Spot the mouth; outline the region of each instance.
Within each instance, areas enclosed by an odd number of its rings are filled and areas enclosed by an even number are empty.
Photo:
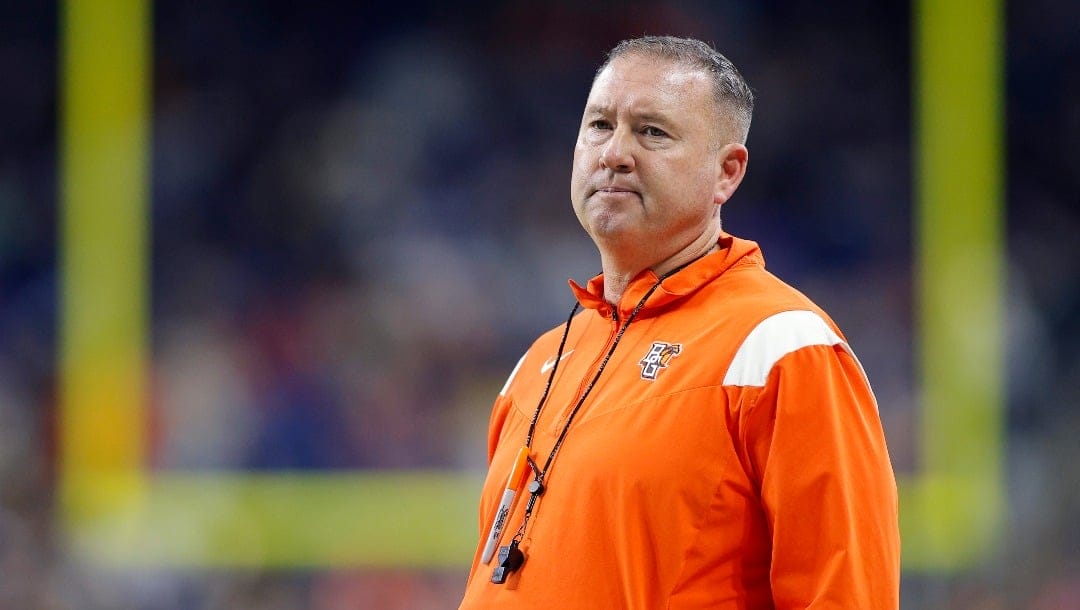
[[[638,192],[629,188],[617,186],[607,186],[605,187],[601,187],[594,190],[594,194],[597,193],[616,196],[625,195],[638,195]]]

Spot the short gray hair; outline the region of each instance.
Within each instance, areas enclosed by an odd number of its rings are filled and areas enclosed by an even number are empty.
[[[712,77],[714,98],[722,114],[729,114],[734,135],[745,144],[753,114],[754,96],[752,90],[732,62],[709,44],[696,39],[667,36],[645,36],[639,38],[623,40],[610,51],[602,65],[597,70],[596,77],[617,58],[626,55],[641,55],[669,60],[696,69],[701,70]]]

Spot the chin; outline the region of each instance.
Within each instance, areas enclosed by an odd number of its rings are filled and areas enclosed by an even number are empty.
[[[628,242],[632,244],[639,243],[642,238],[640,230],[636,226],[621,219],[606,217],[599,219],[594,219],[588,224],[587,231],[594,241],[602,241],[612,243],[621,243]]]
[[[634,218],[633,211],[617,206],[607,205],[603,202],[588,202],[579,215],[579,218],[590,234],[599,235],[616,234],[636,229],[640,219]]]

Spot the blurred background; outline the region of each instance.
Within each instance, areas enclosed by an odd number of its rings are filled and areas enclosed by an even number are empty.
[[[912,8],[907,2],[804,1],[359,3],[258,1],[188,2],[153,2],[149,101],[148,290],[144,465],[150,472],[448,472],[481,482],[488,408],[506,376],[535,336],[562,321],[572,301],[565,279],[584,280],[599,271],[598,256],[569,209],[568,185],[573,143],[592,74],[608,49],[625,37],[666,32],[710,40],[739,67],[757,93],[748,178],[724,211],[725,230],[761,243],[770,269],[823,305],[843,328],[874,384],[897,474],[917,475],[920,445],[914,286]],[[310,566],[208,565],[116,567],[70,550],[58,505],[60,385],[60,4],[5,2],[0,7],[0,412],[0,609],[456,608],[472,550],[442,566],[342,561]],[[1063,0],[1030,0],[1006,4],[1004,61],[1005,441],[1006,522],[996,548],[957,570],[904,569],[904,608],[1080,608],[1080,235],[1080,34],[1080,4]],[[477,522],[471,514],[457,524],[471,536]]]

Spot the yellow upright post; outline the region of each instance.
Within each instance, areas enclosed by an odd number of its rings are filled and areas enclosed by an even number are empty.
[[[914,3],[916,260],[918,331],[917,360],[922,393],[920,431],[921,472],[905,495],[901,510],[907,566],[919,568],[946,569],[963,567],[986,557],[999,537],[1005,520],[1004,465],[1004,290],[1002,98],[1003,94],[1003,8],[1001,0],[918,0]]]
[[[76,534],[101,518],[116,518],[141,498],[143,482],[148,310],[148,186],[149,8],[146,0],[65,0],[60,6],[60,153],[59,176],[60,216],[59,465],[61,518]]]

